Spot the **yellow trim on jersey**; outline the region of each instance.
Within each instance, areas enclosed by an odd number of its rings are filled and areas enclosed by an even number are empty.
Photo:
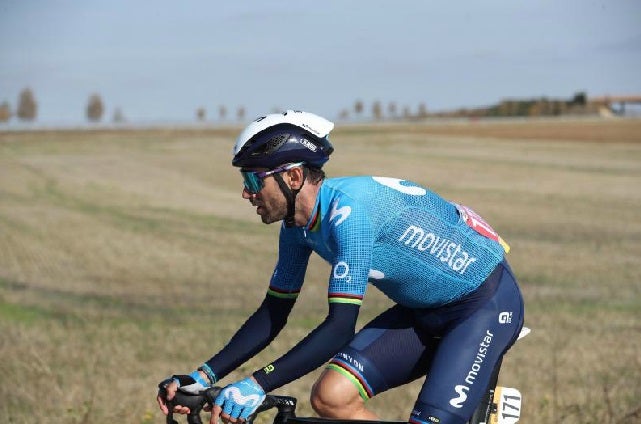
[[[503,248],[505,252],[505,253],[509,253],[510,249],[510,247],[499,235],[498,237],[498,241],[499,243]]]

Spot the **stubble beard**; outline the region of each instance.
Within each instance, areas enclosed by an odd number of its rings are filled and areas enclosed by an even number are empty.
[[[269,205],[262,203],[263,213],[259,215],[261,216],[261,221],[265,224],[269,224],[281,221],[285,218],[287,211],[287,205],[286,201],[284,197],[273,204]]]

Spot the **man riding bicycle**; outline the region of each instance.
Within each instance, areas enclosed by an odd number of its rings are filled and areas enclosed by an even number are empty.
[[[283,221],[279,238],[279,257],[263,301],[222,350],[189,375],[176,375],[162,382],[158,401],[163,412],[167,413],[167,402],[178,390],[195,393],[212,385],[266,347],[282,329],[302,287],[310,253],[315,252],[331,265],[328,286],[329,313],[323,322],[286,354],[241,380],[225,387],[215,401],[210,422],[243,420],[253,413],[268,393],[328,363],[312,390],[311,405],[321,417],[376,420],[376,416],[366,408],[368,398],[424,376],[424,382],[408,421],[415,423],[465,423],[471,416],[489,384],[493,370],[516,339],[523,324],[523,300],[505,255],[509,247],[487,223],[470,208],[446,200],[432,191],[413,182],[396,178],[368,176],[326,178],[322,168],[334,149],[328,137],[335,124],[308,112],[289,111],[261,117],[242,130],[234,148],[233,166],[239,167],[244,180],[243,198],[249,201],[265,224]],[[357,317],[368,283],[373,284],[396,303],[378,316],[355,334]],[[173,412],[188,413],[188,408],[177,405]]]

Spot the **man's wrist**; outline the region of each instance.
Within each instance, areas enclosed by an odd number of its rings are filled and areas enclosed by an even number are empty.
[[[206,378],[209,381],[210,385],[214,385],[218,380],[217,376],[216,375],[209,365],[205,363],[200,366],[197,370],[203,374]]]
[[[199,370],[196,370],[189,375],[196,383],[200,385],[204,388],[211,386],[212,385],[208,382],[208,378],[206,374]]]
[[[258,384],[266,392],[273,390],[273,387],[271,387],[267,374],[265,374],[264,369],[260,369],[251,374],[250,378]]]

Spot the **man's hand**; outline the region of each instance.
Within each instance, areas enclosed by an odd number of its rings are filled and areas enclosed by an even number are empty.
[[[169,413],[167,402],[173,399],[178,389],[186,393],[198,394],[209,387],[206,374],[201,371],[195,371],[188,375],[175,375],[163,381],[159,385],[159,389],[157,397],[157,401],[162,412],[166,415]],[[190,410],[188,407],[181,405],[174,405],[172,412],[183,414],[189,414]]]
[[[160,383],[158,392],[157,397],[157,401],[162,412],[166,415],[169,413],[167,402],[173,399],[178,388],[177,381],[171,378],[168,378]],[[183,413],[175,409],[171,412],[178,412]]]
[[[212,412],[210,424],[217,424],[220,416],[225,422],[236,423],[238,420],[245,421],[262,403],[265,398],[265,393],[261,386],[251,377],[249,377],[227,386],[223,389],[216,399]]]

